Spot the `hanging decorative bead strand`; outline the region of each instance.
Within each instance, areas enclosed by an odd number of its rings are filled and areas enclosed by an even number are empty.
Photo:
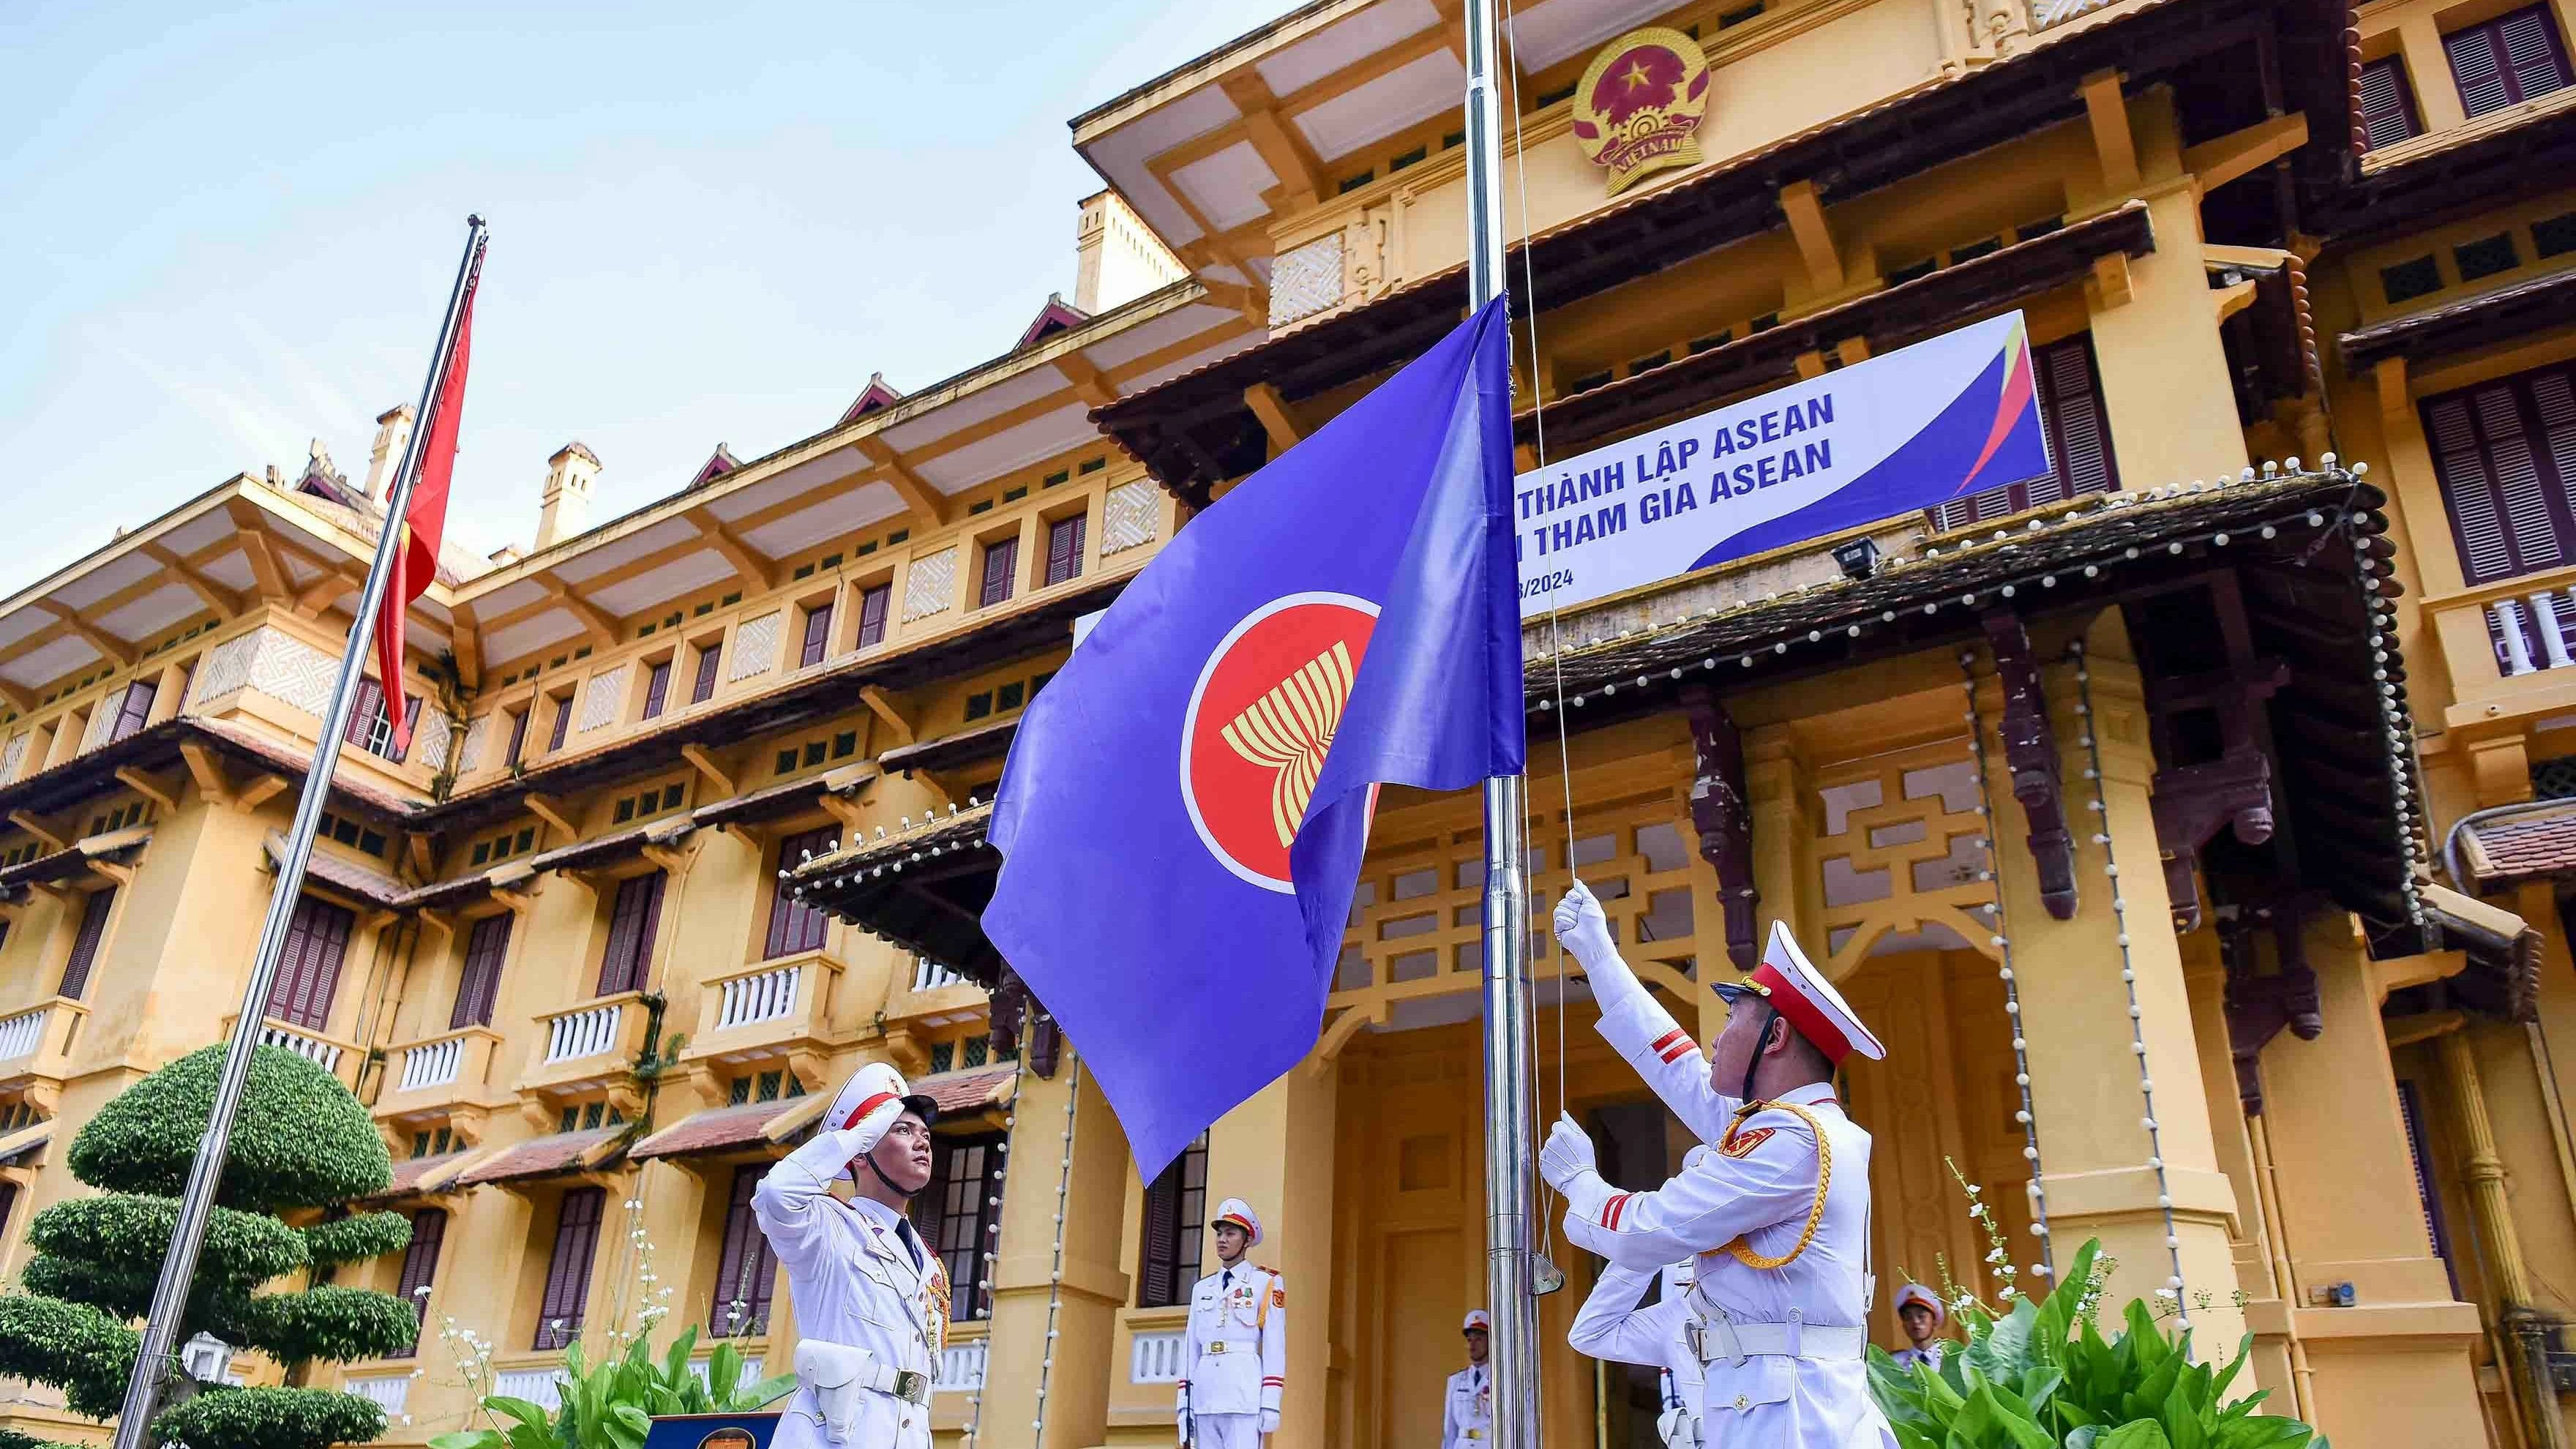
[[[1054,1236],[1045,1339],[1031,1445],[1041,1445],[1054,1355],[1056,1350],[1063,1275],[1066,1211],[1076,1135],[1076,1116],[1081,1086],[1081,1063],[1068,1046],[1066,1054],[1069,1062],[1062,1161],[1054,1215]]]
[[[979,1270],[976,1287],[990,1323],[994,1275],[998,1259],[996,1239],[1000,1230],[998,1200],[991,1221],[983,1228],[988,1240],[978,1251]],[[980,1426],[981,1402],[992,1359],[989,1325],[985,1347],[985,1366],[968,1395],[969,1417],[961,1437],[961,1449],[975,1444]],[[1016,1062],[1012,1101],[1017,1103],[1031,1076],[1027,1044],[1024,1034]],[[1007,1160],[996,1178],[1007,1179],[1008,1134],[1016,1122],[1015,1111],[1004,1116],[1005,1139],[999,1146]],[[1026,1015],[1035,1007],[1023,1007],[1023,1034],[1027,1029]]]

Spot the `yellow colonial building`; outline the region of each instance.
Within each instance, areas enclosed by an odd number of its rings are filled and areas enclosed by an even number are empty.
[[[2254,1382],[2345,1445],[2564,1445],[2576,1295],[2576,986],[2562,904],[2576,861],[2576,4],[2281,0],[1536,0],[1509,17],[1504,151],[1525,472],[2006,312],[2026,318],[2054,467],[2048,477],[1570,609],[1528,629],[1534,898],[1582,874],[1649,980],[1706,1040],[1723,1016],[1707,989],[1786,920],[1892,1048],[1844,1084],[1876,1156],[1878,1272],[2000,1288],[1953,1172],[1998,1206],[2024,1288],[2097,1236],[2119,1257],[2115,1296],[2170,1294],[2208,1353],[2252,1336]],[[1251,1201],[1293,1291],[1284,1449],[1395,1449],[1434,1441],[1460,1315],[1482,1299],[1481,829],[1475,800],[1393,792],[1383,804],[1317,1051],[1146,1183],[1084,1066],[981,935],[991,794],[1022,709],[1069,656],[1073,632],[1194,515],[1454,325],[1466,301],[1460,8],[1451,0],[1320,0],[1073,120],[1073,143],[1107,185],[1081,209],[1076,287],[988,364],[909,393],[872,378],[842,417],[791,447],[621,489],[578,442],[544,462],[533,547],[449,563],[410,616],[413,668],[362,701],[265,1030],[348,1081],[385,1131],[415,1245],[362,1275],[426,1305],[412,1356],[314,1370],[387,1406],[396,1444],[464,1425],[476,1387],[547,1399],[563,1346],[689,1323],[783,1367],[796,1325],[746,1210],[750,1187],[862,1061],[892,1060],[943,1102],[938,1176],[918,1215],[961,1286],[934,1411],[943,1447],[1170,1445],[1182,1312],[1215,1196]],[[228,1027],[404,430],[388,412],[363,484],[330,465],[231,479],[0,605],[0,1251],[15,1268],[31,1211],[74,1191],[62,1149],[99,1101]],[[1623,1185],[1657,1181],[1688,1143],[1593,1034],[1589,996],[1541,940],[1536,988],[1540,1109],[1585,1118]],[[1576,1357],[1561,1340],[1594,1266],[1558,1241],[1573,1286],[1541,1305],[1548,1444],[1650,1444],[1652,1378]],[[1705,79],[1679,144],[1646,156],[1604,142],[1596,60],[1643,27]],[[33,1388],[14,1388],[0,1422],[59,1438],[101,1437]],[[419,711],[409,754],[390,758],[388,709]],[[275,1376],[201,1343],[201,1372]]]

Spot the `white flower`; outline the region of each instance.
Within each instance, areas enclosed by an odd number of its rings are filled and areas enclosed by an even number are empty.
[[[2156,1297],[2169,1302],[2178,1300],[2178,1296],[2174,1290],[2168,1287],[2160,1287],[2153,1291]]]

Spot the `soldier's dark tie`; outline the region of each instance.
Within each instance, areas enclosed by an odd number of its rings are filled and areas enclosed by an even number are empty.
[[[922,1268],[924,1259],[923,1251],[908,1218],[898,1218],[897,1235],[910,1253],[914,1268],[918,1271]]]

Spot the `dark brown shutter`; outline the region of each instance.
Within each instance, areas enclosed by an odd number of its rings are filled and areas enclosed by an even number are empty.
[[[821,662],[827,653],[833,609],[830,603],[826,603],[807,611],[799,667],[810,666]]]
[[[662,661],[651,665],[648,674],[642,717],[646,719],[657,718],[665,706],[671,669],[670,661]]]
[[[74,1000],[81,999],[101,944],[116,894],[114,886],[93,891],[87,899],[72,949],[65,965],[58,994]]]
[[[344,733],[344,741],[364,749],[369,748],[373,732],[382,719],[384,694],[381,685],[375,680],[362,678],[359,683],[353,705]]]
[[[1076,577],[1080,572],[1085,533],[1086,515],[1078,514],[1052,523],[1049,527],[1046,584],[1054,585]]]
[[[721,649],[720,643],[708,645],[699,652],[690,703],[695,704],[711,698],[717,684]]]
[[[867,647],[882,642],[885,634],[891,591],[890,585],[878,585],[863,590],[860,602],[860,619],[857,643],[859,647]]]
[[[353,911],[308,897],[300,898],[292,914],[278,977],[272,987],[267,1016],[318,1032],[325,1028],[355,919]]]
[[[664,873],[657,871],[624,880],[614,899],[608,944],[603,958],[597,994],[603,996],[640,988],[645,978],[658,925],[664,882]]]
[[[724,1223],[721,1252],[708,1323],[711,1337],[755,1336],[766,1332],[778,1266],[751,1206],[752,1195],[770,1167],[766,1162],[736,1168]]]
[[[1940,505],[1932,511],[1937,528],[1955,529],[2086,494],[2116,490],[2118,476],[2088,333],[2034,350],[2035,378],[2051,452],[2051,474],[2027,483],[1994,488]]]
[[[1175,1278],[1176,1271],[1177,1217],[1182,1163],[1175,1159],[1146,1189],[1141,1241],[1138,1307],[1143,1308],[1170,1306],[1177,1302]]]
[[[775,884],[763,955],[772,958],[821,948],[826,937],[828,919],[824,913],[799,901],[782,881]],[[780,843],[777,870],[791,870],[809,853],[819,857],[838,847],[838,831],[830,826],[784,838]]]
[[[396,1294],[415,1312],[416,1340],[390,1356],[409,1357],[416,1351],[418,1325],[424,1321],[429,1294],[419,1291],[432,1287],[448,1216],[444,1210],[432,1208],[417,1211],[411,1216],[412,1234],[404,1254]]]
[[[2380,148],[2412,137],[2421,131],[2414,114],[2410,88],[2400,59],[2393,56],[2366,63],[2362,68],[2360,83],[2361,122],[2365,138],[2365,150]]]
[[[529,717],[535,707],[532,703],[530,708],[510,715],[511,730],[506,759],[507,763],[514,765],[522,762]]]
[[[513,913],[506,912],[478,919],[471,932],[450,1023],[450,1030],[473,1025],[489,1026],[493,1019],[499,981],[515,919]]]
[[[1016,564],[1017,537],[1010,537],[988,545],[985,552],[979,599],[980,606],[991,606],[1008,600],[1011,596]]]
[[[604,1190],[595,1186],[569,1189],[563,1197],[533,1348],[548,1351],[563,1347],[580,1336],[604,1203]]]
[[[15,1200],[18,1194],[18,1184],[13,1181],[0,1181],[0,1237],[5,1237],[14,1210]]]
[[[138,680],[131,684],[124,693],[119,711],[109,738],[113,741],[128,737],[144,727],[157,694],[157,684]]]
[[[566,694],[555,701],[556,709],[552,725],[549,752],[559,751],[564,747],[575,705],[576,695]]]
[[[2423,419],[2467,581],[2473,584],[2559,566],[2576,553],[2576,510],[2571,510],[2570,487],[2576,487],[2576,389],[2565,369],[2511,377],[2423,401]]]
[[[2446,35],[2443,40],[2467,115],[2473,117],[2545,94],[2568,84],[2569,75],[2563,45],[2543,6],[2535,5]]]

